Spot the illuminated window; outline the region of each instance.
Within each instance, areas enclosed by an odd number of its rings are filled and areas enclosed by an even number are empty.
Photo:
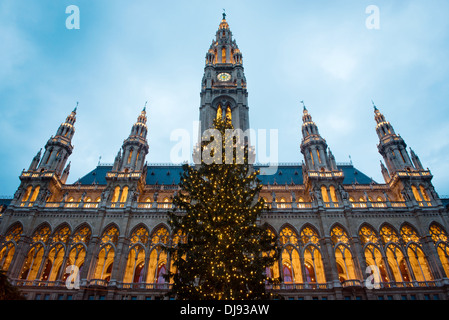
[[[216,118],[217,119],[222,119],[223,115],[222,117],[222,108],[220,104],[217,109]]]
[[[124,186],[126,187],[123,187],[121,196],[120,201],[121,203],[122,201],[122,203],[127,201],[128,191],[128,186]]]
[[[142,226],[140,226],[132,232],[130,239],[131,244],[140,243],[144,244],[144,245],[148,243],[149,238],[149,234],[148,229]]]
[[[226,49],[224,46],[222,49],[222,63],[226,63]]]
[[[381,228],[380,233],[380,235],[383,243],[386,244],[390,243],[388,242],[399,243],[399,238],[397,232],[391,227],[387,225],[385,225]]]
[[[116,186],[114,190],[113,196],[111,202],[113,203],[117,202],[119,198],[120,188],[119,186]]]
[[[282,208],[286,208],[286,203],[285,205],[286,199],[282,197],[281,197],[279,201],[280,202],[279,207]]]
[[[69,237],[71,234],[69,227],[64,225],[58,228],[57,228],[52,237],[52,241],[50,242],[55,243],[60,242],[65,243],[68,241]]]
[[[420,246],[414,243],[408,244],[407,251],[409,261],[415,277],[417,281],[432,281],[433,279],[427,260]]]
[[[32,187],[33,186],[28,186],[25,193],[24,194],[22,198],[23,203],[24,202],[27,201],[31,193]]]
[[[315,230],[307,226],[302,229],[301,234],[301,240],[305,247],[304,252],[304,256],[305,276],[308,283],[325,283],[326,281],[323,262],[321,254],[318,234]]]
[[[408,225],[404,225],[403,227],[402,225],[400,232],[402,239],[406,244],[410,242],[414,242],[419,243],[419,237],[415,229],[412,227]]]
[[[349,238],[345,230],[341,227],[337,225],[331,231],[331,239],[334,244],[334,245],[340,242],[347,244],[349,243]]]
[[[20,240],[23,229],[22,225],[20,223],[16,223],[11,226],[5,235],[3,241],[0,246],[0,269],[7,271],[14,256],[15,251],[17,242]]]
[[[362,226],[359,232],[359,237],[362,244],[364,245],[367,243],[374,243],[374,244],[378,243],[379,240],[374,229],[365,225],[366,226]]]
[[[38,195],[40,190],[40,186],[36,186],[33,193],[31,198],[30,201],[30,202],[34,202],[36,199]]]
[[[130,149],[129,154],[127,161],[128,164],[132,163],[131,162],[132,157],[133,153],[133,149]]]
[[[317,154],[319,162],[320,164],[322,162],[321,159],[320,153],[318,149],[316,150],[317,152]]]
[[[321,186],[321,191],[322,197],[324,202],[329,202],[329,199],[326,187],[325,186]]]
[[[163,200],[163,208],[170,208],[170,199],[167,197],[166,196]]]
[[[231,108],[228,106],[226,109],[226,120],[229,121],[227,122],[232,121],[232,115]]]
[[[341,271],[339,275],[340,280],[345,280],[356,279],[356,275],[355,268],[353,261],[353,257],[349,245],[349,238],[345,230],[341,227],[337,225],[331,229],[331,239],[335,247],[334,249],[337,268],[340,267]]]
[[[420,190],[423,197],[425,201],[430,201],[430,199],[425,189],[422,185],[419,185]]]
[[[417,188],[415,188],[417,187],[413,185],[411,186],[413,194],[416,200],[416,201],[421,202],[422,200],[422,199],[419,193]]]
[[[437,248],[438,255],[443,267],[447,277],[449,277],[449,247],[448,236],[445,230],[440,226],[434,223],[429,227],[429,232],[435,245]]]
[[[115,244],[113,245],[117,245],[118,238],[119,236],[119,232],[116,226],[110,226],[110,227],[106,229],[103,233],[101,237],[101,243],[104,244],[108,243],[109,242]]]
[[[310,158],[312,162],[312,166],[314,166],[314,162],[313,155],[311,150],[309,150]]]
[[[301,269],[301,264],[299,252],[297,248],[298,241],[298,237],[296,233],[289,227],[285,227],[281,230],[279,239],[282,246],[281,258],[281,262],[283,273],[283,277],[284,283],[302,283],[303,279]]]
[[[335,187],[332,184],[329,188],[331,196],[332,202],[336,203],[337,201],[338,203],[338,199],[337,199]]]
[[[72,243],[74,244],[79,243],[83,243],[87,245],[88,245],[92,234],[90,227],[84,225],[79,227],[78,227],[76,231],[74,233],[72,239]]]

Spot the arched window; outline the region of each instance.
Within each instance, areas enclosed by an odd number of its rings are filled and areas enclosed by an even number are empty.
[[[304,259],[305,273],[306,279],[308,283],[316,283],[314,282],[322,283],[326,282],[324,267],[320,250],[319,237],[317,232],[312,228],[307,226],[302,229],[300,235],[302,244],[304,245]]]
[[[58,279],[60,275],[61,267],[62,267],[65,254],[65,247],[60,241],[51,247],[47,258],[41,278],[42,281],[54,281]]]
[[[30,202],[34,202],[36,199],[38,195],[40,190],[40,186],[36,186],[31,197]]]
[[[226,48],[224,47],[222,47],[222,63],[226,63]]]
[[[113,196],[111,200],[112,204],[113,203],[117,202],[119,198],[120,188],[119,186],[116,186],[114,190]]]
[[[417,281],[432,281],[433,279],[427,260],[420,246],[415,243],[410,243],[407,247],[407,252],[409,261],[415,277]]]
[[[55,243],[60,242],[66,244],[71,234],[70,228],[66,225],[61,225],[63,226],[58,227],[53,234],[51,241],[53,243]]]
[[[332,201],[332,202],[337,203],[338,201],[335,188],[332,184],[329,188],[330,193]]]
[[[406,224],[401,227],[400,232],[402,239],[404,242],[406,244],[410,242],[414,242],[419,243],[419,237],[415,229],[412,227]]]
[[[232,112],[230,106],[227,106],[226,111],[226,119],[228,122],[232,121]]]
[[[32,187],[33,186],[28,186],[25,193],[24,194],[22,198],[22,202],[26,202],[28,199],[31,193]]]
[[[392,281],[401,282],[406,282],[411,281],[411,277],[406,261],[404,254],[399,245],[399,238],[398,234],[392,227],[388,225],[383,225],[380,230],[380,236],[383,243],[385,247],[386,260],[394,278]]]
[[[28,253],[21,271],[20,279],[27,280],[35,280],[37,273],[42,262],[44,251],[44,246],[40,243],[35,243],[30,249]]]
[[[413,185],[411,186],[413,194],[416,200],[416,201],[421,202],[422,202],[422,199],[419,193],[417,188],[415,188],[417,187]]]
[[[336,262],[341,267],[343,272],[339,275],[340,279],[347,280],[357,279],[352,255],[349,244],[349,238],[345,230],[341,227],[337,225],[331,229],[331,239],[334,245],[334,249]]]
[[[128,283],[132,282],[135,283],[140,283],[144,281],[144,276],[145,256],[145,250],[143,246],[139,243],[140,244],[133,245],[130,249],[128,256],[123,282]]]
[[[163,200],[163,208],[167,209],[170,208],[170,199],[167,197],[166,196]]]
[[[321,187],[322,198],[324,202],[329,202],[329,198],[328,196],[327,189],[324,185],[322,186]]]
[[[217,105],[219,106],[217,108],[216,119],[221,119],[223,118],[223,114],[221,113],[223,113],[221,105]]]
[[[297,250],[298,238],[297,234],[288,226],[281,230],[279,239],[282,247],[281,260],[281,264],[282,266],[284,283],[302,283],[303,279],[301,269],[301,263],[298,248]]]
[[[286,208],[286,203],[285,205],[286,199],[283,197],[281,197],[279,201],[280,202],[279,207],[280,208]]]
[[[115,256],[115,247],[117,244],[119,232],[116,226],[112,225],[105,230],[102,235],[100,241],[101,239],[100,251],[97,257],[97,263],[93,279],[99,279],[108,281],[110,280]]]
[[[127,201],[128,191],[128,186],[124,186],[126,187],[123,187],[121,196],[120,201],[121,203],[122,201],[122,203]]]
[[[427,260],[421,247],[419,237],[416,230],[411,225],[404,224],[401,228],[400,232],[403,241],[406,246],[407,250],[407,254],[410,265],[416,280],[419,281],[426,281],[433,280]]]
[[[445,230],[440,226],[434,223],[429,227],[429,232],[431,236],[435,246],[436,246],[438,255],[441,262],[444,270],[446,274],[446,277],[449,277],[449,247],[448,236]]]
[[[123,282],[128,283],[132,282],[139,283],[144,281],[144,276],[143,272],[145,264],[145,255],[146,255],[144,246],[148,243],[149,239],[149,233],[147,228],[141,225],[136,227],[135,227],[130,237],[130,248],[124,275]]]
[[[137,227],[132,233],[130,238],[130,242],[131,244],[140,243],[144,245],[145,245],[148,243],[149,237],[149,233],[147,228],[142,226]]]
[[[14,256],[15,250],[16,250],[16,246],[21,237],[23,230],[23,226],[19,223],[15,223],[10,227],[6,233],[4,238],[0,246],[0,269],[7,271]]]
[[[370,242],[376,244],[377,244],[379,240],[377,236],[375,230],[370,227],[365,225],[360,228],[359,235],[360,240],[363,245]]]
[[[170,237],[168,229],[164,225],[154,230],[151,237],[150,246],[150,256],[148,269],[147,282],[150,283],[161,283],[161,277],[166,273],[167,255],[166,251],[164,250],[169,243]],[[163,265],[163,274],[160,273]]]
[[[430,201],[430,199],[423,185],[419,185],[420,190],[423,197],[425,201]]]

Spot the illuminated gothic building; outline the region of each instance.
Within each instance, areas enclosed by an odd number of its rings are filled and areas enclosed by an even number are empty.
[[[279,164],[276,174],[259,176],[264,186],[261,195],[272,209],[262,214],[261,221],[269,223],[272,232],[278,235],[282,251],[279,261],[266,273],[283,278],[282,283],[268,288],[290,299],[447,299],[449,294],[449,225],[447,200],[439,198],[431,182],[432,173],[422,165],[414,151],[406,149],[406,144],[380,110],[374,106],[374,126],[379,138],[378,150],[385,161],[380,165],[385,182],[377,183],[355,168],[351,163],[341,164],[337,162],[305,106],[302,115],[302,139],[297,164]],[[172,206],[171,197],[178,189],[181,165],[148,165],[144,159],[151,150],[147,142],[147,116],[145,107],[138,116],[112,165],[100,164],[73,184],[66,184],[70,168],[69,158],[73,150],[71,141],[75,133],[76,107],[33,159],[28,169],[20,173],[20,185],[12,200],[0,202],[3,209],[0,226],[0,265],[15,284],[31,299],[162,299],[170,286],[162,277],[172,265],[164,247],[177,245],[181,235],[172,233],[167,224],[167,212]],[[206,55],[204,74],[201,84],[199,116],[203,131],[211,126],[216,116],[230,116],[235,128],[249,129],[248,96],[241,53],[224,17]],[[67,267],[74,265],[79,268],[79,289],[66,287]],[[379,270],[379,278],[374,288],[366,285],[367,267]]]

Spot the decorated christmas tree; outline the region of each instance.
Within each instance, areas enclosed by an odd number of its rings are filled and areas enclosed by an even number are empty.
[[[180,183],[180,191],[173,197],[174,209],[169,215],[169,223],[176,233],[186,235],[170,249],[173,271],[167,274],[167,278],[173,279],[172,295],[179,299],[268,299],[273,296],[265,290],[267,283],[276,282],[266,272],[277,260],[279,253],[276,243],[276,237],[268,228],[266,224],[261,225],[258,219],[265,208],[263,199],[257,199],[262,186],[257,177],[258,173],[248,161],[248,144],[230,133],[234,132],[230,119],[223,120],[219,116],[214,122],[213,139],[202,144],[201,149],[202,156],[201,163],[194,166],[184,165]]]

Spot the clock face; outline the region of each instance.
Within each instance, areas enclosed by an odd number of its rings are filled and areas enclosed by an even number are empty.
[[[228,73],[221,73],[217,75],[218,80],[221,81],[229,81],[231,79],[231,75]]]

